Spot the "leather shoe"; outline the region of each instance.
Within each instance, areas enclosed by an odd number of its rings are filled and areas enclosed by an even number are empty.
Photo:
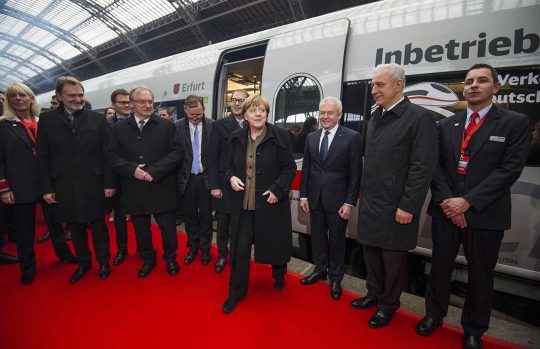
[[[100,278],[103,280],[108,278],[111,273],[111,269],[108,263],[100,265],[99,273],[98,273]]]
[[[21,279],[21,283],[24,285],[30,285],[34,280],[34,273],[30,273],[26,274],[22,274]]]
[[[44,234],[37,239],[37,243],[42,243],[47,241],[50,240],[51,236],[49,231],[46,231],[45,234]]]
[[[331,295],[334,300],[338,300],[341,298],[342,294],[342,288],[340,282],[332,282],[331,285]]]
[[[64,261],[70,264],[77,264],[78,262],[76,257],[72,255],[67,255],[67,256],[59,258],[62,263]]]
[[[157,262],[153,261],[151,262],[144,262],[143,266],[140,269],[138,273],[138,277],[141,278],[146,278],[151,272],[154,267],[155,267],[156,263]]]
[[[379,310],[372,316],[368,322],[368,326],[371,328],[376,329],[385,327],[389,325],[390,321],[394,318],[395,314],[395,312],[390,314],[385,313]]]
[[[125,260],[128,254],[129,253],[125,250],[118,250],[117,254],[114,258],[113,261],[113,265],[117,266],[123,263]]]
[[[17,257],[4,252],[0,251],[0,264],[14,264],[18,263],[18,259]]]
[[[423,336],[429,336],[433,334],[435,332],[436,328],[441,327],[443,323],[443,319],[434,319],[430,317],[426,316],[416,325],[415,329],[417,333]]]
[[[65,229],[65,234],[64,236],[66,241],[71,241],[72,239],[72,235],[69,229]]]
[[[229,297],[224,303],[222,307],[222,309],[223,313],[228,314],[234,311],[235,307],[238,302],[242,300],[242,298],[235,298]]]
[[[175,261],[174,261],[167,264],[167,271],[170,276],[174,276],[178,274],[180,270],[180,268],[177,262]]]
[[[75,283],[84,277],[87,272],[92,269],[92,266],[91,265],[87,265],[85,266],[79,266],[76,270],[72,275],[70,279],[70,283],[73,284]]]
[[[226,259],[225,257],[218,257],[218,258],[215,265],[215,271],[218,275],[219,274],[223,271],[225,267]]]
[[[483,347],[481,337],[469,336],[471,335],[464,334],[464,338],[463,347],[465,349],[482,349]]]
[[[366,296],[361,298],[356,299],[351,302],[351,307],[355,308],[356,309],[368,309],[372,307],[377,305],[378,303],[376,299],[372,298]]]
[[[285,275],[281,274],[283,275],[279,275],[275,278],[274,285],[274,289],[277,291],[279,291],[283,289],[285,285]]]
[[[317,282],[318,281],[323,281],[327,280],[327,273],[323,272],[317,273],[319,272],[313,272],[313,273],[306,277],[305,277],[300,281],[301,285],[311,285]]]
[[[196,251],[189,251],[185,258],[184,259],[184,264],[187,265],[188,265],[193,262],[197,253]]]
[[[205,265],[209,264],[211,260],[211,256],[209,251],[203,251],[201,261],[203,265]]]

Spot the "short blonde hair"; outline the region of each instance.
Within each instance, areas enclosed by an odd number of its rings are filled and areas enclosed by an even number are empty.
[[[254,106],[264,106],[268,115],[270,112],[270,105],[268,101],[263,97],[259,95],[251,95],[246,99],[242,105],[242,114],[245,115],[248,109]]]
[[[33,92],[29,87],[22,83],[17,82],[9,85],[6,90],[5,93],[6,98],[4,115],[0,119],[7,119],[11,120],[15,117],[16,113],[10,104],[9,99],[9,95],[12,93],[23,93],[30,97],[34,97],[34,101],[31,103],[30,108],[32,115],[37,116],[40,114],[40,108],[35,100],[35,96]]]
[[[81,87],[84,93],[84,88],[81,82],[74,77],[70,76],[61,76],[57,78],[56,83],[56,94],[57,96],[62,93],[63,87],[67,84],[73,85],[77,85]]]

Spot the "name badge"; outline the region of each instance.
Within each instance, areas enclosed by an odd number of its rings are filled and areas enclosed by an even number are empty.
[[[465,175],[467,170],[467,166],[470,158],[470,156],[461,155],[460,159],[458,163],[457,172],[458,174]]]
[[[489,140],[491,141],[500,142],[505,142],[505,137],[497,136],[490,136]]]

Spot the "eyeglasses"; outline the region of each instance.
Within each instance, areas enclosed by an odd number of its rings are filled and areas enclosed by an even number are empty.
[[[232,98],[231,101],[232,104],[238,103],[241,104],[246,100],[244,99],[240,99]]]
[[[128,101],[115,101],[115,103],[122,105],[129,105],[130,102]]]
[[[153,100],[146,101],[142,100],[134,100],[136,103],[142,106],[148,105],[152,106],[154,102]]]

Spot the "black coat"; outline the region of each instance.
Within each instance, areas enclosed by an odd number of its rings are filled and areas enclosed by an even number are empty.
[[[176,174],[184,155],[176,129],[173,123],[154,114],[147,121],[141,133],[133,115],[129,116],[125,121],[119,122],[114,127],[108,149],[108,159],[113,169],[120,175],[122,191],[121,200],[123,214],[140,215],[168,212],[177,209],[178,203],[176,192]],[[139,164],[146,164],[142,169],[150,174],[154,178],[152,182],[143,181],[134,177],[135,170]]]
[[[356,206],[362,170],[362,142],[360,134],[355,131],[339,125],[328,150],[326,161],[322,164],[320,159],[319,142],[323,128],[308,134],[303,159],[300,192],[300,197],[308,199],[309,208],[315,209],[321,196],[323,205],[326,212],[337,212],[345,204]]]
[[[510,188],[520,176],[525,163],[529,146],[528,141],[529,119],[526,115],[498,108],[494,104],[486,116],[482,125],[472,137],[468,147],[472,147],[463,189],[463,193],[459,193],[457,166],[460,155],[462,137],[467,115],[464,111],[439,122],[438,126],[439,144],[439,159],[431,186],[432,196],[428,213],[432,216],[439,219],[447,219],[439,205],[444,199],[462,196],[473,205],[464,213],[468,226],[478,229],[493,230],[506,230],[511,228],[511,195]]]
[[[187,117],[176,121],[174,123],[179,136],[182,147],[184,151],[184,160],[178,171],[177,178],[177,186],[178,194],[181,198],[184,195],[190,176],[193,157],[192,145],[189,127],[189,121]],[[209,181],[209,151],[213,120],[203,117],[202,122],[202,129],[201,160],[203,168],[203,173],[205,184],[207,189],[210,190]]]
[[[2,191],[9,191],[4,189],[4,185],[7,185],[13,193],[16,204],[36,202],[41,196],[41,183],[39,162],[35,154],[32,146],[30,137],[25,128],[20,122],[5,119],[0,122],[0,180],[6,180],[7,184],[1,184]]]
[[[115,125],[121,121],[123,121],[127,119],[127,118],[118,120],[116,114],[111,118],[110,119],[106,119],[108,123],[111,128],[112,129]]]
[[[230,147],[229,138],[233,131],[241,129],[235,117],[232,114],[227,117],[217,120],[212,123],[212,132],[211,137],[208,170],[209,168],[209,190],[221,189],[224,196],[220,199],[213,198],[213,202],[215,210],[221,213],[230,214],[230,199],[229,192],[227,188],[227,179],[225,174],[229,158]]]
[[[381,118],[382,108],[378,108],[370,119],[366,137],[366,144],[359,210],[357,242],[367,245],[392,250],[410,250],[416,247],[419,224],[419,218],[437,162],[437,134],[435,118],[428,110],[412,103],[406,98],[389,111]],[[402,225],[394,219],[398,208],[413,215],[411,223]]]
[[[41,114],[38,128],[37,147],[37,155],[40,162],[43,188],[42,194],[55,193],[57,202],[55,212],[57,221],[82,224],[102,217],[111,212],[111,204],[109,199],[104,196],[104,189],[116,189],[116,175],[106,160],[106,153],[111,131],[106,119],[102,114],[85,109],[74,113],[76,129],[72,132],[62,104],[57,109]]]
[[[255,248],[255,263],[282,265],[289,262],[292,252],[292,231],[291,210],[289,196],[290,188],[296,172],[296,164],[293,158],[290,141],[287,131],[267,123],[267,130],[264,138],[257,147],[256,171],[257,171],[255,182],[256,189],[255,230],[254,242]],[[246,173],[246,151],[249,127],[245,127],[232,133],[230,141],[231,145],[230,155],[227,170],[227,182],[234,175],[245,183]],[[231,207],[230,254],[234,256],[237,240],[237,232],[241,223],[239,219],[244,197],[244,191],[236,192],[229,188],[231,192]],[[262,195],[266,190],[270,190],[278,199],[278,203],[272,204],[267,203],[268,195]],[[231,268],[234,262],[234,258],[230,258]]]

